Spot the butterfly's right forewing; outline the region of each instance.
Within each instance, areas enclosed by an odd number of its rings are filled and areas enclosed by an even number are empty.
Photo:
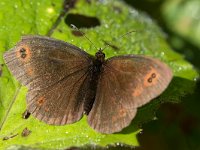
[[[88,70],[92,63],[92,57],[80,49],[74,46],[59,40],[52,39],[47,37],[35,36],[25,36],[12,50],[5,53],[4,56],[5,61],[9,69],[16,78],[24,85],[28,87],[27,102],[27,110],[40,120],[42,120],[49,124],[57,124],[57,125],[75,122],[80,119],[83,113],[83,102],[87,94],[86,90],[89,84],[89,79]]]

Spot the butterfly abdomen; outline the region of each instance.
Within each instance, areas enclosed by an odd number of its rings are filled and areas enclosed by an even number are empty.
[[[88,88],[85,99],[84,104],[84,114],[88,115],[92,108],[93,104],[94,103],[96,94],[97,86],[100,74],[102,65],[102,62],[98,60],[94,60],[93,64],[89,69],[89,77],[90,79]]]

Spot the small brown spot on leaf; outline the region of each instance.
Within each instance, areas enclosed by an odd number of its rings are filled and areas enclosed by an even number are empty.
[[[30,135],[31,131],[26,127],[22,132],[21,135],[22,137],[26,137]]]

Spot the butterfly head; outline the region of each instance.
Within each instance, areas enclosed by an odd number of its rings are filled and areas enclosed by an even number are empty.
[[[105,52],[104,54],[101,48],[97,51],[99,52],[96,52],[95,56],[98,61],[103,62],[104,62],[105,58]]]

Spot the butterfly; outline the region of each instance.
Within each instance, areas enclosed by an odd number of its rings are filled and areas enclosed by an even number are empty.
[[[4,57],[5,62],[11,72],[21,84],[28,88],[28,92],[26,98],[28,112],[38,119],[48,124],[55,125],[62,125],[74,123],[81,119],[84,114],[87,115],[87,120],[89,125],[98,132],[108,134],[121,131],[121,130],[129,125],[137,113],[137,109],[158,96],[168,87],[173,75],[171,69],[164,63],[156,59],[150,57],[137,55],[129,55],[117,56],[106,59],[102,49],[98,50],[94,57],[77,47],[66,42],[43,36],[24,36],[21,41],[16,44],[16,46],[9,51],[5,52]]]

